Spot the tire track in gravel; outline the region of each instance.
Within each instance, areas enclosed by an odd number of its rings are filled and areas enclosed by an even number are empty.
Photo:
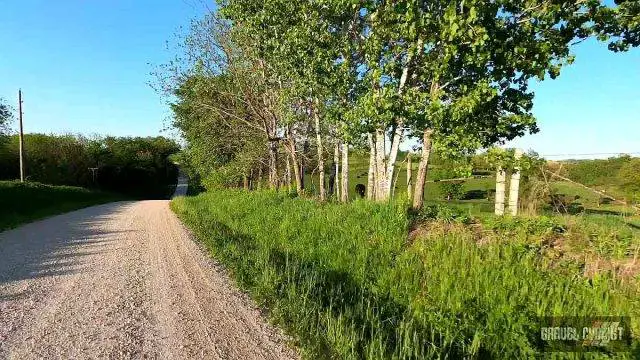
[[[126,359],[150,358],[155,359],[296,359],[299,355],[285,344],[286,339],[278,330],[268,325],[247,296],[235,288],[222,269],[210,259],[170,210],[167,201],[141,201],[105,204],[46,219],[0,234],[0,359],[91,359],[95,358]]]

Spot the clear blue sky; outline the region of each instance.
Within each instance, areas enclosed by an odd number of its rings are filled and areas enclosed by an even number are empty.
[[[126,0],[81,1],[11,0],[2,5],[0,16],[0,97],[15,103],[17,89],[21,86],[25,95],[25,128],[27,132],[133,135],[159,135],[169,111],[157,94],[148,86],[154,66],[166,62],[171,56],[164,43],[173,40],[176,32],[206,10],[204,3],[213,8],[213,0]],[[541,133],[517,140],[514,145],[547,154],[640,152],[640,49],[623,54],[609,53],[604,45],[592,41],[579,45],[575,50],[578,59],[572,66],[565,68],[560,78],[536,84],[535,114],[539,120]]]
[[[17,89],[22,88],[24,95],[25,132],[133,135],[159,135],[169,111],[160,98],[148,84],[153,79],[150,73],[155,67],[171,58],[171,52],[166,49],[166,41],[173,41],[181,26],[188,27],[190,20],[206,11],[201,0],[7,0],[0,6],[0,96],[13,104],[17,103]]]

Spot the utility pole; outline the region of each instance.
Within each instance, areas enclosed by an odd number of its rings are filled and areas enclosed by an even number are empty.
[[[24,147],[23,142],[24,144],[23,133],[23,125],[22,94],[21,89],[19,89],[18,99],[19,101],[19,152],[20,174],[20,181],[24,183]]]

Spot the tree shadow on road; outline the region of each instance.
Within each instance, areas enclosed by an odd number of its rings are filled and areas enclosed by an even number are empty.
[[[116,231],[106,231],[102,230],[104,223],[112,220],[129,206],[131,202],[116,202],[87,208],[28,224],[15,229],[0,233],[0,301],[7,300],[21,295],[17,293],[8,293],[10,284],[24,280],[67,275],[81,271],[90,264],[86,264],[85,259],[89,256],[103,253],[110,250],[119,233],[130,233],[136,231],[131,229],[123,229]]]

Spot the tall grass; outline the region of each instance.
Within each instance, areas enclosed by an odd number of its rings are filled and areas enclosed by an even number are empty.
[[[415,238],[407,239],[410,222],[403,204],[382,205],[359,201],[347,205],[325,204],[272,192],[248,192],[224,190],[172,201],[172,208],[206,246],[214,257],[227,267],[240,286],[248,290],[261,306],[269,310],[270,318],[293,335],[306,358],[363,359],[481,358],[531,358],[539,355],[538,330],[539,316],[638,315],[639,304],[626,285],[604,276],[587,281],[577,274],[556,272],[542,265],[535,250],[518,241],[477,245],[471,230],[433,223],[430,230]],[[623,355],[630,359],[638,355],[637,343],[634,354]]]

